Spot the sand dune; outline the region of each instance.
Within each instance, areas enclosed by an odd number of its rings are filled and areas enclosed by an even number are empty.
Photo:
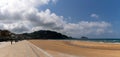
[[[30,40],[30,42],[39,47],[43,49],[48,52],[48,53],[53,55],[57,54],[56,57],[58,57],[61,55],[58,55],[59,53],[66,54],[76,57],[120,57],[119,53],[120,55],[120,44],[105,43],[101,43],[91,42],[77,41],[65,41],[51,40]]]

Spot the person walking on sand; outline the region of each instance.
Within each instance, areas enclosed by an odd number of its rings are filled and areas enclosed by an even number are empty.
[[[11,46],[13,42],[13,39],[16,43],[16,39],[15,34],[11,33],[10,32],[10,36]]]
[[[13,41],[11,38],[11,46]]]

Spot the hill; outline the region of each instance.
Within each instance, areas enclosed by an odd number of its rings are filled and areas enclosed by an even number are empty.
[[[41,30],[30,33],[26,33],[18,34],[13,33],[8,30],[0,30],[0,41],[4,41],[15,40],[17,41],[18,40],[33,39],[71,39],[71,38],[67,36],[57,32],[48,30]]]
[[[54,31],[46,30],[39,30],[41,31],[37,31],[30,33],[23,33],[22,35],[26,36],[28,39],[69,39],[69,37],[60,33]]]

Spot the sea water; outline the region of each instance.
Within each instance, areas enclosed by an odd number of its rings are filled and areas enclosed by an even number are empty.
[[[71,39],[54,39],[56,40],[69,41],[90,41],[94,42],[107,43],[116,43],[120,44],[120,39],[83,39],[73,38]],[[50,38],[49,40],[51,40]],[[53,40],[52,39],[52,41],[53,41]]]
[[[80,41],[89,41],[96,42],[109,43],[120,43],[120,39],[85,39]]]

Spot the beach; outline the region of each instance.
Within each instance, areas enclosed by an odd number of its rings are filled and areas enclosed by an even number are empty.
[[[76,41],[72,40],[74,41],[69,41],[55,40],[31,40],[30,42],[37,46],[37,47],[41,48],[45,50],[51,54],[53,54],[53,55],[57,53],[62,53],[72,55],[78,57],[120,57],[120,54],[119,56],[120,52],[120,44],[105,43],[95,42],[90,42],[86,41],[88,42],[84,41]],[[56,57],[59,57],[59,55],[57,56],[56,54]]]
[[[0,50],[0,57],[120,57],[119,52],[120,54],[120,44],[107,43],[93,42],[84,41],[70,40],[23,40],[25,41],[20,41],[11,45],[10,42],[7,42],[4,47],[1,47]],[[3,43],[2,45],[4,45]]]

